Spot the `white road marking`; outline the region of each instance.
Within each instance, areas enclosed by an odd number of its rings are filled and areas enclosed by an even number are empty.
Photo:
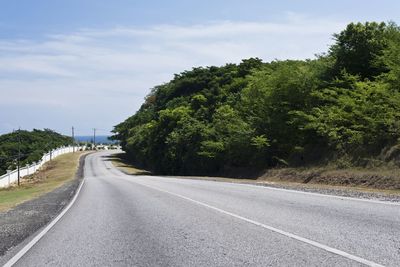
[[[244,217],[230,212],[210,205],[190,198],[185,196],[151,186],[136,182],[131,179],[127,179],[121,178],[127,180],[146,187],[181,198],[205,207],[216,211],[250,223],[291,238],[313,246],[324,250],[329,252],[346,258],[372,267],[383,267],[383,265],[374,262],[351,254],[341,250],[333,248],[328,246],[306,238],[284,231],[279,229]]]
[[[358,198],[343,196],[334,195],[326,194],[296,190],[295,190],[280,188],[271,187],[267,185],[260,185],[240,184],[250,187],[263,188],[269,190],[283,191],[286,192],[296,193],[308,195],[319,196],[331,198],[342,199],[356,201],[367,202],[371,203],[380,204],[391,205],[400,206],[400,202],[394,202],[377,200],[367,199]],[[234,184],[236,183],[231,183]]]
[[[400,206],[400,202],[395,202],[376,200],[359,198],[343,196],[334,195],[303,191],[299,190],[291,189],[279,188],[268,186],[268,184],[252,184],[240,183],[225,181],[206,180],[186,178],[184,179],[177,177],[150,176],[148,176],[152,178],[171,179],[183,181],[185,180],[200,181],[219,183],[226,184],[234,185],[243,186],[261,189],[280,191],[300,194],[317,196],[324,197],[339,199],[344,200],[348,200],[366,202],[378,204]],[[141,176],[144,177],[146,176]]]
[[[65,209],[49,224],[37,235],[26,245],[3,266],[4,267],[11,267],[27,253],[43,236],[60,220],[72,206],[76,200],[79,194],[84,183],[83,179],[75,195],[71,201]]]

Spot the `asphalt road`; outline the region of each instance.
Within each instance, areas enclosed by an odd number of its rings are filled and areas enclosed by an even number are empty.
[[[30,250],[17,262],[16,266],[240,266],[361,266],[379,264],[387,266],[400,266],[400,205],[337,198],[333,197],[247,185],[208,181],[147,176],[128,176],[115,169],[107,159],[108,152],[101,152],[87,156],[85,168],[85,182],[75,203],[60,221]]]

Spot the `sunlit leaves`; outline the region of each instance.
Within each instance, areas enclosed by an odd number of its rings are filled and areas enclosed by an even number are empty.
[[[120,139],[123,147],[133,159],[158,172],[181,174],[211,174],[230,167],[261,168],[272,166],[285,166],[293,163],[308,164],[333,159],[345,159],[349,165],[351,160],[363,156],[376,157],[384,148],[397,142],[400,137],[400,30],[394,23],[358,23],[348,25],[345,30],[335,36],[336,41],[327,54],[323,54],[312,60],[292,60],[263,63],[257,58],[245,60],[240,64],[230,64],[220,67],[200,67],[178,74],[168,83],[154,87],[139,111],[124,122],[115,127],[115,138]]]

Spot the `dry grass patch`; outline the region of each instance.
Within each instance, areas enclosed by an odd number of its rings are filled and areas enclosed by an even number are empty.
[[[79,157],[86,152],[78,152],[76,153],[70,153],[62,155],[52,161],[45,164],[39,171],[32,175],[27,176],[22,179],[20,186],[14,185],[6,189],[0,189],[0,211],[7,210],[17,205],[26,201],[40,196],[53,190],[74,178],[79,165]]]
[[[151,175],[151,172],[141,169],[138,168],[134,166],[130,163],[124,158],[125,153],[117,153],[119,154],[114,154],[109,157],[109,159],[116,168],[129,175]]]
[[[267,182],[286,184],[297,184],[303,186],[301,187],[340,188],[346,187],[356,190],[370,192],[377,192],[393,194],[400,194],[400,177],[398,168],[375,168],[371,169],[363,168],[354,168],[338,169],[330,168],[317,167],[313,168],[293,168],[271,169],[266,172],[257,180],[261,182]]]
[[[366,193],[377,193],[396,196],[400,196],[400,173],[398,168],[375,168],[371,169],[361,168],[353,168],[341,169],[325,167],[315,167],[313,168],[294,168],[270,169],[265,172],[256,179],[236,178],[209,176],[161,176],[159,177],[186,179],[204,180],[248,184],[268,185],[289,187],[295,189],[300,189],[345,190]],[[125,173],[131,175],[153,175],[150,172],[136,167],[126,159],[124,153],[110,155],[109,159],[113,165]]]

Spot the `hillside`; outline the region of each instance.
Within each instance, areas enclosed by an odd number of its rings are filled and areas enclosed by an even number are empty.
[[[13,132],[8,134],[0,135],[0,175],[6,172],[7,169],[15,169],[18,156],[18,150],[20,150],[21,159],[21,166],[37,161],[46,153],[51,150],[62,146],[72,144],[72,138],[57,133],[49,129],[41,130],[34,129],[33,131],[28,131],[22,130]]]
[[[292,60],[264,62],[257,58],[246,59],[239,64],[229,64],[219,67],[199,67],[177,74],[170,82],[154,87],[138,112],[115,127],[113,138],[121,141],[122,147],[135,162],[157,173],[168,174],[195,175],[252,172],[278,166],[296,167],[333,165],[337,168],[356,167],[371,167],[400,164],[400,28],[393,23],[366,22],[349,24],[342,32],[334,35],[335,42],[326,53],[309,60]]]

